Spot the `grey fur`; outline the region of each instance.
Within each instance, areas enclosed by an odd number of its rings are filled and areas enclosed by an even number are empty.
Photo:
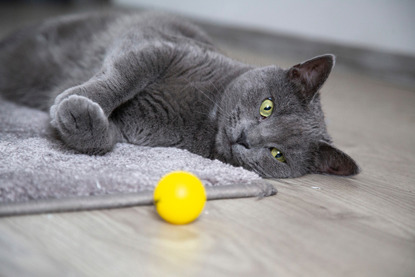
[[[205,33],[195,26],[177,17],[163,14],[145,14],[112,12],[105,14],[91,14],[68,16],[46,21],[15,33],[0,42],[0,90],[6,98],[44,110],[50,110],[51,123],[68,146],[83,153],[102,154],[111,150],[115,143],[121,141],[148,146],[178,147],[209,158],[220,160],[255,171],[265,177],[295,177],[310,173],[323,173],[341,175],[357,174],[359,170],[355,162],[347,155],[333,147],[325,126],[319,92],[334,65],[334,55],[324,55],[287,69],[271,66],[260,68],[238,62],[225,56],[218,51]],[[271,97],[275,106],[273,114],[265,119],[259,115],[259,108],[263,100]],[[286,162],[279,162],[270,154],[270,148],[279,148],[286,156]]]

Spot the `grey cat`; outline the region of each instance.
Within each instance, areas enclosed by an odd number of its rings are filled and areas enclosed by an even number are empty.
[[[349,156],[334,147],[327,132],[321,107],[319,90],[329,76],[335,61],[333,55],[323,55],[284,70],[276,66],[257,67],[241,63],[227,57],[217,50],[207,35],[196,26],[175,16],[155,13],[143,14],[132,12],[111,12],[103,14],[88,14],[67,16],[42,22],[21,30],[5,38],[0,44],[0,92],[7,98],[23,104],[50,112],[51,124],[67,146],[86,154],[103,154],[111,150],[118,141],[147,146],[175,147],[188,150],[205,157],[219,160],[254,171],[265,177],[295,177],[310,173],[349,175],[358,174],[359,168]]]

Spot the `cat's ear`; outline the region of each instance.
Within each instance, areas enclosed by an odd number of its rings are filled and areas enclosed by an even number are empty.
[[[316,151],[314,155],[314,171],[317,173],[336,175],[347,176],[358,174],[360,170],[358,166],[354,160],[349,156],[340,150],[324,142],[320,142]]]
[[[328,77],[335,63],[335,56],[330,54],[322,55],[306,61],[300,64],[295,65],[288,70],[288,78],[293,82],[298,84],[301,88],[300,93],[302,97],[306,100],[311,100],[318,91],[322,86]]]

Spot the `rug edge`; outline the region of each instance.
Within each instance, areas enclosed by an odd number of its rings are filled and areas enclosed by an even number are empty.
[[[16,203],[12,203],[0,204],[0,217],[54,213],[68,212],[85,211],[104,209],[111,209],[147,205],[153,205],[153,190],[149,190],[136,193],[126,193],[95,196],[86,196],[61,199],[39,200]],[[229,199],[255,197],[262,198],[277,194],[277,189],[269,182],[262,178],[261,180],[232,185],[222,186],[216,186],[206,187],[207,200]]]

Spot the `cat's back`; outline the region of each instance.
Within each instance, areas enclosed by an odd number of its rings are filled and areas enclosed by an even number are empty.
[[[195,25],[180,17],[160,12],[143,12],[111,11],[103,13],[88,13],[69,15],[45,20],[20,29],[0,40],[0,60],[4,61],[14,55],[14,59],[25,56],[52,58],[70,58],[74,60],[84,58],[93,51],[95,55],[101,56],[106,49],[123,37],[129,34],[136,34],[132,38],[143,40],[164,39],[191,39],[212,47],[211,39],[200,29]]]
[[[108,13],[106,14],[84,14],[72,15],[49,19],[24,27],[12,33],[0,41],[0,93],[7,98],[36,108],[47,109],[49,95],[56,90],[61,90],[82,82],[91,77],[99,66],[105,53],[105,48],[112,39],[107,30],[117,19],[117,13]]]
[[[200,43],[204,47],[213,47],[207,35],[196,26],[178,17],[162,13],[151,13],[111,11],[104,13],[87,13],[60,17],[46,20],[19,30],[0,41],[0,92],[7,98],[38,108],[47,109],[51,97],[70,87],[84,82],[96,74],[108,54],[111,47],[121,41],[123,37],[130,35],[132,45],[136,45],[141,43],[167,40],[182,41],[188,40]]]

